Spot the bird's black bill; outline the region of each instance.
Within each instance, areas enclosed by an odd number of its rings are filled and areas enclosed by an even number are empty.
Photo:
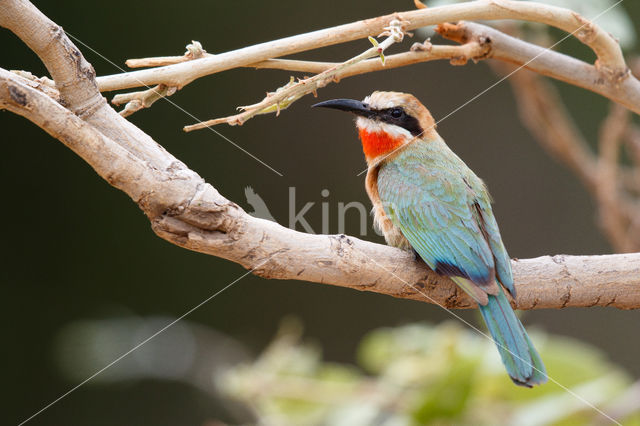
[[[312,105],[312,107],[322,107],[335,109],[354,113],[354,114],[365,117],[372,117],[376,112],[371,110],[368,104],[363,102],[349,99],[335,99],[322,102]]]

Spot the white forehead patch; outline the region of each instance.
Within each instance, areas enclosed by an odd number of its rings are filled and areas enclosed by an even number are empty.
[[[377,109],[381,109],[392,108],[398,105],[398,99],[395,98],[397,97],[381,96],[377,91],[371,95],[365,97],[363,102],[369,104],[372,108]]]

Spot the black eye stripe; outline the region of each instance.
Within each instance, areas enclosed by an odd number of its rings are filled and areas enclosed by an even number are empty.
[[[401,118],[404,113],[404,110],[401,108],[394,108],[390,110],[390,115],[394,118],[399,119],[397,118]]]
[[[382,109],[376,111],[375,118],[380,121],[399,126],[409,131],[414,136],[420,135],[423,131],[417,119],[414,117],[406,113],[402,107],[394,107],[390,108]]]

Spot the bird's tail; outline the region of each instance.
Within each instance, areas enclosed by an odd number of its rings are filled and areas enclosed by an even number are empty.
[[[543,363],[525,330],[512,308],[503,291],[501,289],[496,296],[489,295],[487,305],[479,307],[488,328],[498,348],[503,363],[509,375],[515,384],[530,387],[547,382],[547,374]]]

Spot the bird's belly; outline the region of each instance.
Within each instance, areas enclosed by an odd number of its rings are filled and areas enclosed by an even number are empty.
[[[374,203],[373,213],[374,219],[374,225],[377,230],[382,233],[386,240],[387,244],[404,250],[408,250],[412,248],[409,242],[402,233],[399,228],[395,226],[385,213],[381,203]]]

